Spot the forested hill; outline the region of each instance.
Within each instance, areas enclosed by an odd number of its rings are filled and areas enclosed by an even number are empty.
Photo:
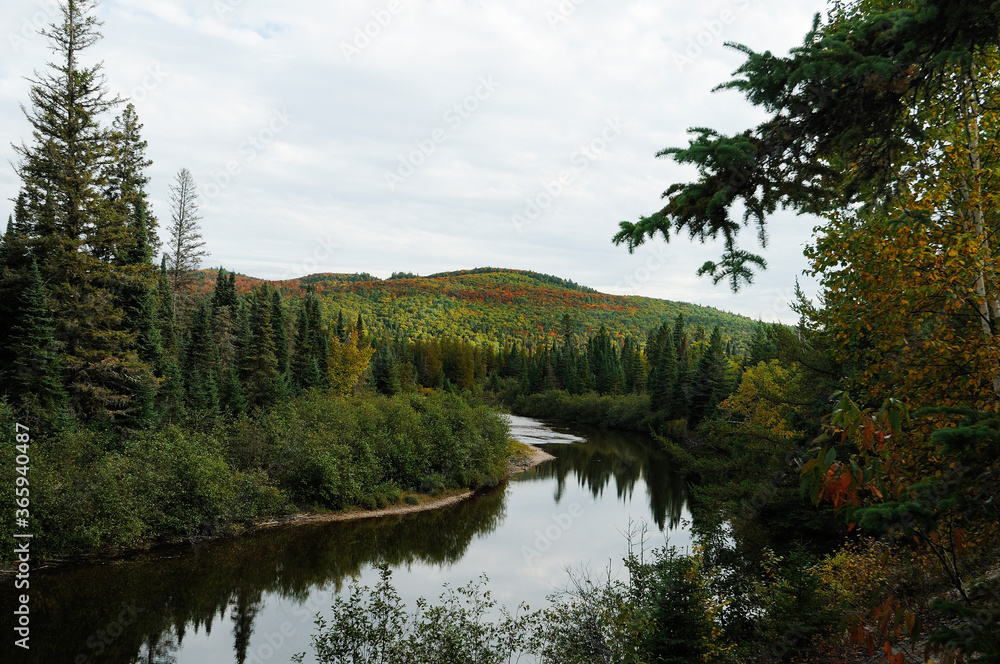
[[[335,320],[341,310],[349,323],[362,313],[369,330],[414,338],[439,337],[460,338],[477,342],[522,340],[530,344],[562,334],[562,318],[569,312],[577,333],[596,331],[603,324],[616,336],[631,335],[644,338],[647,332],[667,319],[683,314],[689,326],[696,330],[699,325],[709,333],[718,324],[725,337],[739,340],[750,337],[754,320],[708,307],[643,297],[604,294],[564,279],[532,272],[492,268],[481,268],[421,277],[400,273],[384,281],[368,274],[318,274],[292,280],[271,283],[291,299],[298,299],[311,284],[322,297],[328,319]],[[236,282],[239,293],[247,292],[262,281],[238,275]],[[213,270],[203,273],[203,290],[213,289],[216,275]]]

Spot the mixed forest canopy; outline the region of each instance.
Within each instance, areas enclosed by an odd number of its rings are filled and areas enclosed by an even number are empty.
[[[169,219],[162,244],[147,192],[150,161],[135,106],[108,94],[100,64],[87,64],[88,51],[100,38],[92,1],[67,0],[47,34],[54,63],[33,77],[25,115],[34,131],[17,149],[21,187],[0,246],[0,414],[5,426],[18,422],[34,431],[32,523],[39,553],[62,554],[225,530],[234,524],[295,509],[339,509],[416,499],[412,495],[495,484],[503,479],[510,451],[502,418],[482,402],[514,401],[553,392],[569,399],[628,399],[632,406],[625,425],[642,428],[659,421],[700,422],[736,382],[736,366],[764,338],[765,328],[745,318],[695,305],[604,294],[557,277],[524,271],[485,268],[423,277],[399,273],[384,281],[368,275],[319,275],[273,284],[220,269],[200,269],[209,250],[202,236],[196,182],[182,166],[170,186]],[[3,485],[0,498],[12,499],[12,482]],[[59,502],[67,490],[75,497],[72,505]]]
[[[668,187],[665,208],[637,222],[623,222],[615,241],[630,247],[678,232],[723,242],[723,256],[700,271],[737,289],[750,282],[765,260],[740,248],[740,231],[750,227],[765,244],[769,216],[782,206],[820,218],[806,258],[822,289],[816,302],[798,295],[798,326],[767,325],[701,306],[604,294],[546,274],[487,268],[435,275],[317,275],[274,283],[201,267],[205,254],[193,176],[182,167],[172,188],[169,239],[162,247],[147,194],[149,158],[136,109],[108,93],[100,64],[88,64],[89,50],[100,37],[92,0],[64,0],[59,20],[47,31],[53,63],[33,76],[25,112],[32,134],[16,148],[20,187],[0,247],[0,423],[7,432],[17,422],[32,429],[32,531],[40,553],[55,555],[221,532],[253,519],[307,509],[369,508],[503,482],[511,449],[496,403],[526,414],[643,430],[669,451],[689,475],[699,546],[691,553],[660,552],[650,564],[629,556],[630,585],[611,583],[556,607],[538,638],[553,661],[692,661],[842,661],[882,653],[886,662],[1000,662],[1000,279],[997,232],[1000,227],[1000,2],[943,0],[835,2],[788,57],[737,46],[747,59],[726,87],[769,114],[762,124],[731,136],[701,127],[688,147],[659,153],[698,168],[695,182]],[[7,445],[0,502],[14,502],[13,446]],[[11,542],[9,520],[0,535]]]
[[[342,310],[351,322],[360,314],[373,334],[419,339],[448,337],[485,345],[524,344],[530,347],[545,345],[563,335],[565,314],[569,314],[576,333],[587,338],[604,326],[621,344],[626,336],[645,336],[649,330],[682,314],[691,327],[709,331],[718,324],[725,338],[744,346],[753,334],[756,322],[746,317],[703,306],[643,297],[607,295],[553,276],[515,270],[482,268],[427,276],[395,275],[386,281],[367,274],[348,275],[321,274],[269,284],[289,301],[295,301],[311,288],[315,290],[327,318],[334,319]],[[262,280],[236,275],[236,286],[241,295],[262,284]],[[199,289],[206,292],[215,287],[215,271],[199,272]]]

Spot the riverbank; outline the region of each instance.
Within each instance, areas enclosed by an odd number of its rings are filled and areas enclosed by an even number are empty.
[[[458,492],[450,492],[437,497],[421,496],[417,498],[422,501],[414,505],[398,505],[372,510],[350,510],[328,513],[304,513],[264,520],[248,527],[242,532],[249,532],[278,527],[300,525],[300,524],[349,521],[410,514],[439,509],[461,502],[475,495],[477,491],[467,490]],[[537,447],[524,443],[517,442],[518,448],[508,463],[507,479],[526,471],[546,461],[553,460],[554,456]]]
[[[277,517],[267,517],[248,524],[235,524],[226,530],[211,534],[149,542],[133,547],[116,547],[65,558],[48,559],[35,569],[50,569],[69,564],[111,561],[183,544],[198,546],[220,540],[231,539],[255,532],[278,528],[320,523],[352,521],[410,514],[440,509],[462,502],[474,496],[478,492],[471,490],[444,492],[440,496],[413,495],[419,502],[415,504],[395,505],[372,510],[352,509],[335,512],[305,512]],[[555,457],[539,448],[528,444],[512,441],[512,454],[507,467],[507,479],[511,478]],[[12,567],[0,568],[0,576],[13,574],[16,570]]]

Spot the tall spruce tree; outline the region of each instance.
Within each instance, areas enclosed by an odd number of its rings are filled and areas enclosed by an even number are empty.
[[[329,386],[329,337],[323,324],[319,299],[311,285],[300,303],[296,321],[296,332],[293,355],[291,361],[292,385],[297,390],[304,390],[322,388]]]
[[[136,354],[136,332],[126,319],[119,295],[131,280],[132,272],[122,261],[123,251],[132,245],[131,219],[107,199],[110,183],[107,165],[114,155],[114,134],[100,125],[103,117],[120,101],[108,94],[100,64],[88,66],[81,63],[82,54],[100,39],[99,22],[91,14],[96,4],[91,0],[67,0],[60,8],[56,22],[43,31],[55,56],[47,71],[30,79],[29,106],[23,109],[32,129],[32,141],[16,147],[19,158],[17,169],[22,184],[19,215],[27,243],[37,261],[41,279],[48,284],[55,334],[61,354],[65,385],[73,409],[84,421],[123,422],[142,399],[151,379],[150,366]]]
[[[709,344],[699,361],[692,384],[691,393],[691,404],[690,415],[692,424],[697,424],[710,415],[713,410],[723,398],[725,390],[725,377],[727,363],[720,328],[716,326],[711,335]]]
[[[274,340],[277,366],[282,382],[286,383],[290,370],[289,331],[288,314],[280,292],[276,288],[271,294],[271,323]]]
[[[355,325],[355,330],[357,346],[360,348],[365,348],[368,346],[369,342],[364,320],[362,314],[359,312]]]
[[[30,260],[26,245],[26,238],[19,232],[13,216],[10,215],[5,233],[0,241],[0,376],[9,372],[16,355],[11,345],[11,329],[18,316],[18,308],[19,294],[24,288],[30,265]]]
[[[157,324],[161,345],[161,365],[156,374],[162,381],[157,394],[157,413],[161,423],[167,425],[176,424],[184,418],[184,385],[181,364],[184,354],[180,349],[173,307],[173,298],[165,256],[162,260],[157,283]]]
[[[32,258],[26,284],[19,296],[17,315],[10,331],[9,343],[15,357],[9,377],[13,402],[20,405],[38,407],[44,413],[60,412],[65,404],[65,395],[62,384],[61,368],[54,335],[52,317],[47,294],[38,269],[36,261]]]
[[[657,411],[669,412],[671,408],[674,389],[677,379],[677,371],[678,365],[676,349],[669,324],[664,323],[656,331],[652,338],[653,347],[650,354],[651,367],[650,371],[649,388],[652,410]]]
[[[249,407],[264,409],[275,403],[282,393],[281,379],[278,368],[272,324],[271,305],[271,291],[266,283],[254,290],[250,298],[249,325],[249,337],[243,352],[240,377]]]
[[[109,214],[125,219],[128,233],[121,238],[121,244],[113,248],[114,259],[121,277],[119,296],[123,312],[123,327],[132,335],[139,358],[147,367],[141,380],[136,383],[134,397],[126,421],[132,428],[146,428],[156,424],[156,393],[163,368],[163,350],[157,318],[158,294],[158,275],[152,259],[158,242],[155,217],[149,212],[148,198],[145,188],[149,181],[145,171],[152,163],[146,156],[147,142],[141,138],[142,127],[132,104],[128,104],[121,115],[114,121],[109,140],[109,158],[104,165],[106,182],[104,195],[108,203]]]
[[[211,304],[213,331],[218,356],[217,379],[219,390],[220,409],[230,415],[237,416],[246,413],[246,403],[242,385],[239,378],[242,349],[246,344],[247,336],[239,320],[241,313],[240,304],[231,280],[225,269],[220,267]]]
[[[646,380],[640,346],[632,337],[626,337],[621,354],[621,362],[623,373],[623,388],[626,393],[637,394],[643,390]]]
[[[674,343],[677,360],[676,376],[670,389],[670,394],[668,410],[671,419],[687,419],[690,411],[690,394],[691,368],[688,349],[688,340],[685,328],[685,323],[683,315],[679,314],[675,321],[672,337]]]
[[[144,200],[139,200],[130,223],[134,240],[125,251],[123,270],[125,277],[120,292],[120,298],[124,315],[124,326],[135,339],[134,343],[139,358],[144,366],[136,373],[140,379],[135,384],[132,402],[126,418],[127,425],[139,429],[148,428],[156,425],[156,395],[164,369],[164,354],[158,318],[158,283],[157,272],[152,263],[152,250],[148,242],[148,229],[145,212],[146,204]]]
[[[219,401],[217,380],[217,356],[211,321],[211,314],[208,302],[202,302],[193,316],[184,353],[184,360],[182,370],[185,395],[185,405],[189,416],[197,422],[205,422],[213,419],[219,413]]]

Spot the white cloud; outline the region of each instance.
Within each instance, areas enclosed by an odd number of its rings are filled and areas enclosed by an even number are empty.
[[[663,189],[693,172],[652,156],[664,146],[685,144],[687,127],[706,125],[736,132],[762,117],[735,93],[710,93],[742,60],[723,45],[728,40],[782,53],[798,43],[825,2],[812,0],[791,4],[777,0],[708,0],[701,3],[589,0],[560,15],[559,0],[407,0],[330,3],[310,0],[276,3],[247,0],[105,0],[100,9],[105,39],[91,55],[103,61],[113,90],[134,97],[154,162],[151,190],[159,219],[167,220],[166,188],[179,168],[189,167],[204,190],[234,161],[240,169],[203,209],[213,265],[276,279],[310,259],[318,271],[429,272],[494,265],[553,273],[600,289],[699,302],[754,316],[771,314],[794,321],[790,311],[778,312],[773,302],[786,296],[805,263],[800,251],[813,223],[780,214],[772,228],[772,247],[765,253],[772,267],[756,286],[736,296],[692,275],[699,264],[718,255],[719,246],[690,244],[682,237],[647,248],[668,257],[664,266],[630,288],[619,287],[648,260],[609,243],[619,221],[657,210]],[[0,42],[0,137],[7,145],[29,135],[17,104],[26,101],[25,75],[43,67],[49,55],[44,40],[19,35],[46,6],[46,0],[7,0],[0,9],[0,23],[10,31]],[[616,116],[628,121],[628,129],[579,175],[532,226],[519,234],[510,219]],[[384,177],[437,128],[448,133],[411,177],[391,191]],[[455,127],[445,115],[475,91],[482,77],[493,77],[501,86]],[[265,135],[276,112],[287,111],[295,118],[262,147],[247,149],[248,138]],[[0,196],[13,199],[19,186],[10,168],[0,172]],[[342,46],[368,29],[370,42],[348,61]],[[313,256],[332,233],[342,249]],[[566,19],[551,25],[551,11]]]

